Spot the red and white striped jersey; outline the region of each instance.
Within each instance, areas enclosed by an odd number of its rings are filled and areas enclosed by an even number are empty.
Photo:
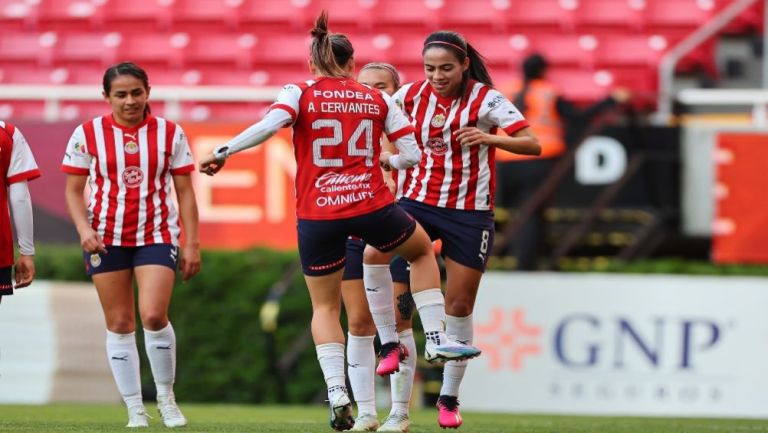
[[[149,115],[139,126],[128,128],[117,124],[110,115],[95,118],[77,127],[69,141],[61,168],[65,173],[77,175],[88,175],[90,190],[88,209],[88,220],[107,246],[138,246],[169,242],[177,246],[180,231],[177,213],[171,195],[172,175],[186,174],[194,171],[194,163],[187,139],[180,126],[162,118]]]
[[[419,165],[405,171],[405,176],[398,176],[398,198],[404,197],[438,207],[468,210],[493,210],[495,185],[495,147],[483,145],[466,147],[459,144],[454,138],[455,132],[464,127],[476,127],[485,133],[495,133],[498,127],[510,135],[527,126],[527,121],[516,107],[498,91],[482,83],[470,80],[463,98],[453,100],[443,98],[433,91],[432,87],[427,81],[405,84],[393,97],[409,116],[416,129],[416,138],[422,148],[422,156]]]
[[[0,190],[0,268],[12,266],[14,262],[14,251],[8,200],[8,188],[11,184],[34,179],[41,175],[27,141],[19,130],[9,123],[0,121],[0,169],[0,176],[2,183]]]
[[[365,214],[374,211],[392,203],[394,198],[384,183],[378,160],[381,149],[379,139],[383,131],[392,142],[413,132],[413,128],[405,115],[395,105],[390,97],[348,78],[322,78],[295,85],[291,84],[284,87],[271,109],[282,109],[290,114],[294,130],[293,137],[294,151],[297,163],[296,188],[298,218],[320,220],[346,218]],[[411,140],[415,152],[416,143]]]

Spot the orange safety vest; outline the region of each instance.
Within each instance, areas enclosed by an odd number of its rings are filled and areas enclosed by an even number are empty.
[[[553,85],[543,80],[532,80],[528,85],[528,89],[525,98],[525,116],[530,125],[532,131],[537,137],[542,149],[541,156],[520,155],[504,151],[496,151],[495,156],[496,161],[509,161],[526,160],[540,158],[552,158],[560,156],[565,153],[566,148],[563,136],[563,126],[556,108],[558,93]],[[516,95],[522,90],[522,85],[518,84],[516,90],[509,93],[510,99],[514,100]]]

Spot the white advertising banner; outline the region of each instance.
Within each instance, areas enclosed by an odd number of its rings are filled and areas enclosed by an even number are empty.
[[[483,277],[474,313],[474,344],[484,350],[482,356],[470,362],[461,390],[460,401],[464,409],[477,411],[580,414],[733,417],[768,417],[768,278],[691,276],[539,273],[489,273]]]

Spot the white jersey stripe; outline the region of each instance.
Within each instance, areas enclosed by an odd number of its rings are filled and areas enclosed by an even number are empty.
[[[164,119],[157,118],[157,167],[155,180],[155,193],[152,198],[155,210],[154,219],[154,227],[159,227],[163,224],[162,217],[161,202],[160,195],[163,188],[160,173],[164,172],[165,157],[164,153],[166,145],[165,140],[165,133],[166,125]],[[161,231],[155,229],[154,236],[154,243],[163,243]]]
[[[147,136],[148,132],[148,128],[145,126],[138,131],[138,136],[140,167],[145,176],[145,178],[140,187],[141,189],[140,197],[146,197],[149,191],[149,185],[154,180],[147,177],[149,172],[148,150],[148,141]],[[137,226],[136,241],[137,245],[143,245],[145,242],[145,227],[147,219],[147,202],[144,198],[139,201],[139,212]]]
[[[449,198],[451,182],[453,178],[453,162],[450,151],[445,155],[444,162],[445,173],[440,190],[440,197],[437,206],[441,207],[445,207]],[[461,116],[463,113],[459,113],[460,103],[454,103],[452,105],[445,122],[447,125],[451,125],[457,115]],[[443,128],[443,139],[449,149],[453,142],[453,137],[451,128]]]
[[[126,168],[123,137],[123,133],[115,133],[114,128],[111,128],[104,133],[112,133],[114,136],[114,150],[116,159],[117,177],[118,191],[116,199],[117,208],[116,206],[114,229],[113,228],[114,238],[113,245],[118,246],[122,245],[122,236],[124,223],[125,205],[127,189],[122,175]]]
[[[99,217],[99,225],[97,229],[98,233],[103,237],[107,223],[107,216],[109,208],[109,195],[112,184],[110,180],[108,170],[107,153],[105,145],[104,134],[102,126],[102,118],[100,117],[93,120],[93,126],[97,149],[99,169],[99,174],[103,182],[101,193],[101,205]]]
[[[172,182],[170,182],[165,185],[166,193],[166,204],[168,209],[169,209],[168,224],[172,239],[178,239],[180,232],[180,228],[178,222],[178,215],[173,201],[173,197],[171,187]],[[177,150],[174,146],[179,142],[180,128],[176,127],[174,133],[174,135],[170,143],[166,143],[164,144],[170,148],[168,155],[172,155],[176,154]],[[168,127],[167,126],[164,122],[164,127]]]

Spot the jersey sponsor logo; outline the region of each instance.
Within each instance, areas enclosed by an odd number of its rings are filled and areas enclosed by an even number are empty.
[[[446,118],[444,114],[440,113],[433,116],[431,120],[430,125],[435,128],[440,128],[444,126],[445,124]]]
[[[126,187],[131,188],[136,188],[140,186],[144,178],[143,171],[138,167],[134,166],[126,167],[122,174],[123,181]]]
[[[135,154],[139,151],[139,147],[137,143],[134,141],[129,141],[125,143],[124,147],[124,151],[129,154]]]
[[[102,262],[101,258],[100,258],[99,254],[91,254],[90,259],[90,263],[93,268],[95,268],[99,267]]]
[[[488,109],[492,109],[499,105],[503,102],[505,98],[501,95],[497,95],[497,96],[487,103]]]
[[[83,154],[87,153],[86,147],[84,143],[77,142],[74,146],[74,150],[79,153]]]
[[[442,138],[437,137],[435,138],[430,138],[426,144],[426,148],[429,149],[432,154],[437,155],[444,155],[448,152],[448,147]]]

